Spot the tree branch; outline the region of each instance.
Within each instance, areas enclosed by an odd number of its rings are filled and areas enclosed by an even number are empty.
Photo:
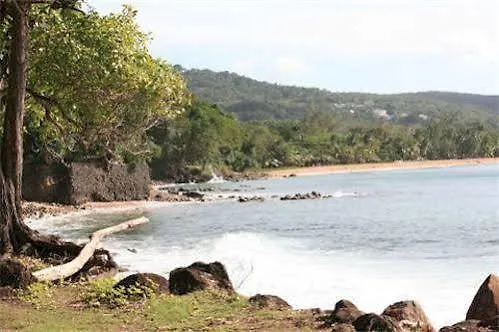
[[[96,231],[92,234],[90,242],[86,244],[75,259],[65,264],[60,265],[40,270],[33,273],[38,281],[55,281],[67,278],[77,273],[94,254],[95,251],[103,238],[108,235],[133,228],[141,224],[147,223],[149,220],[142,216],[141,218],[130,220],[117,225]]]

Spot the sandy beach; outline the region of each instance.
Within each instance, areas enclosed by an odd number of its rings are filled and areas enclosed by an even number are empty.
[[[474,159],[463,159],[441,160],[407,161],[388,162],[378,163],[354,164],[305,167],[278,169],[265,171],[267,176],[273,178],[277,177],[300,176],[314,175],[334,173],[366,172],[373,171],[385,171],[401,169],[414,169],[437,168],[470,165],[495,164],[499,164],[499,158],[478,158]]]

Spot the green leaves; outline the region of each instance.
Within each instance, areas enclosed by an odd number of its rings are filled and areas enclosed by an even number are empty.
[[[126,5],[121,13],[103,16],[93,11],[86,14],[68,10],[53,10],[43,6],[36,6],[32,13],[32,19],[35,23],[31,31],[29,85],[31,89],[54,100],[49,116],[41,116],[47,110],[34,99],[30,99],[30,110],[39,124],[41,140],[49,144],[54,141],[63,141],[64,154],[71,159],[94,155],[140,155],[142,159],[151,153],[148,143],[147,130],[167,119],[182,113],[190,98],[184,81],[167,62],[153,59],[146,48],[150,37],[140,30],[135,20],[137,11]]]

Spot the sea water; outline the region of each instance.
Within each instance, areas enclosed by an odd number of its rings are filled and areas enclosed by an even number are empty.
[[[115,254],[117,262],[131,271],[154,272],[166,275],[174,268],[188,265],[195,261],[221,261],[227,268],[232,281],[238,292],[247,295],[262,293],[279,295],[296,308],[314,308],[331,309],[339,299],[349,299],[363,311],[380,313],[386,306],[400,300],[414,300],[420,303],[437,328],[463,320],[476,291],[488,274],[499,272],[499,165],[485,165],[432,169],[380,171],[310,176],[231,183],[218,183],[210,195],[212,202],[179,204],[159,204],[146,213],[151,222],[132,231],[111,236],[104,244]],[[58,218],[32,223],[34,227],[74,240],[85,240],[92,231],[131,217],[132,214],[89,214]],[[277,196],[314,191],[333,196],[318,200],[280,201]],[[227,198],[234,195],[266,197],[264,202],[241,203]]]

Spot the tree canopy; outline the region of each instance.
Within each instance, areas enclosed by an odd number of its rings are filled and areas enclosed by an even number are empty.
[[[166,62],[152,57],[147,47],[149,36],[141,31],[136,22],[136,11],[126,5],[119,14],[101,15],[94,11],[85,14],[72,10],[51,10],[50,5],[34,7],[29,16],[33,22],[29,47],[30,66],[28,71],[27,140],[27,152],[48,151],[55,155],[71,160],[93,156],[104,156],[115,159],[142,159],[151,155],[153,151],[147,135],[148,130],[166,120],[183,112],[190,98],[182,77]]]

